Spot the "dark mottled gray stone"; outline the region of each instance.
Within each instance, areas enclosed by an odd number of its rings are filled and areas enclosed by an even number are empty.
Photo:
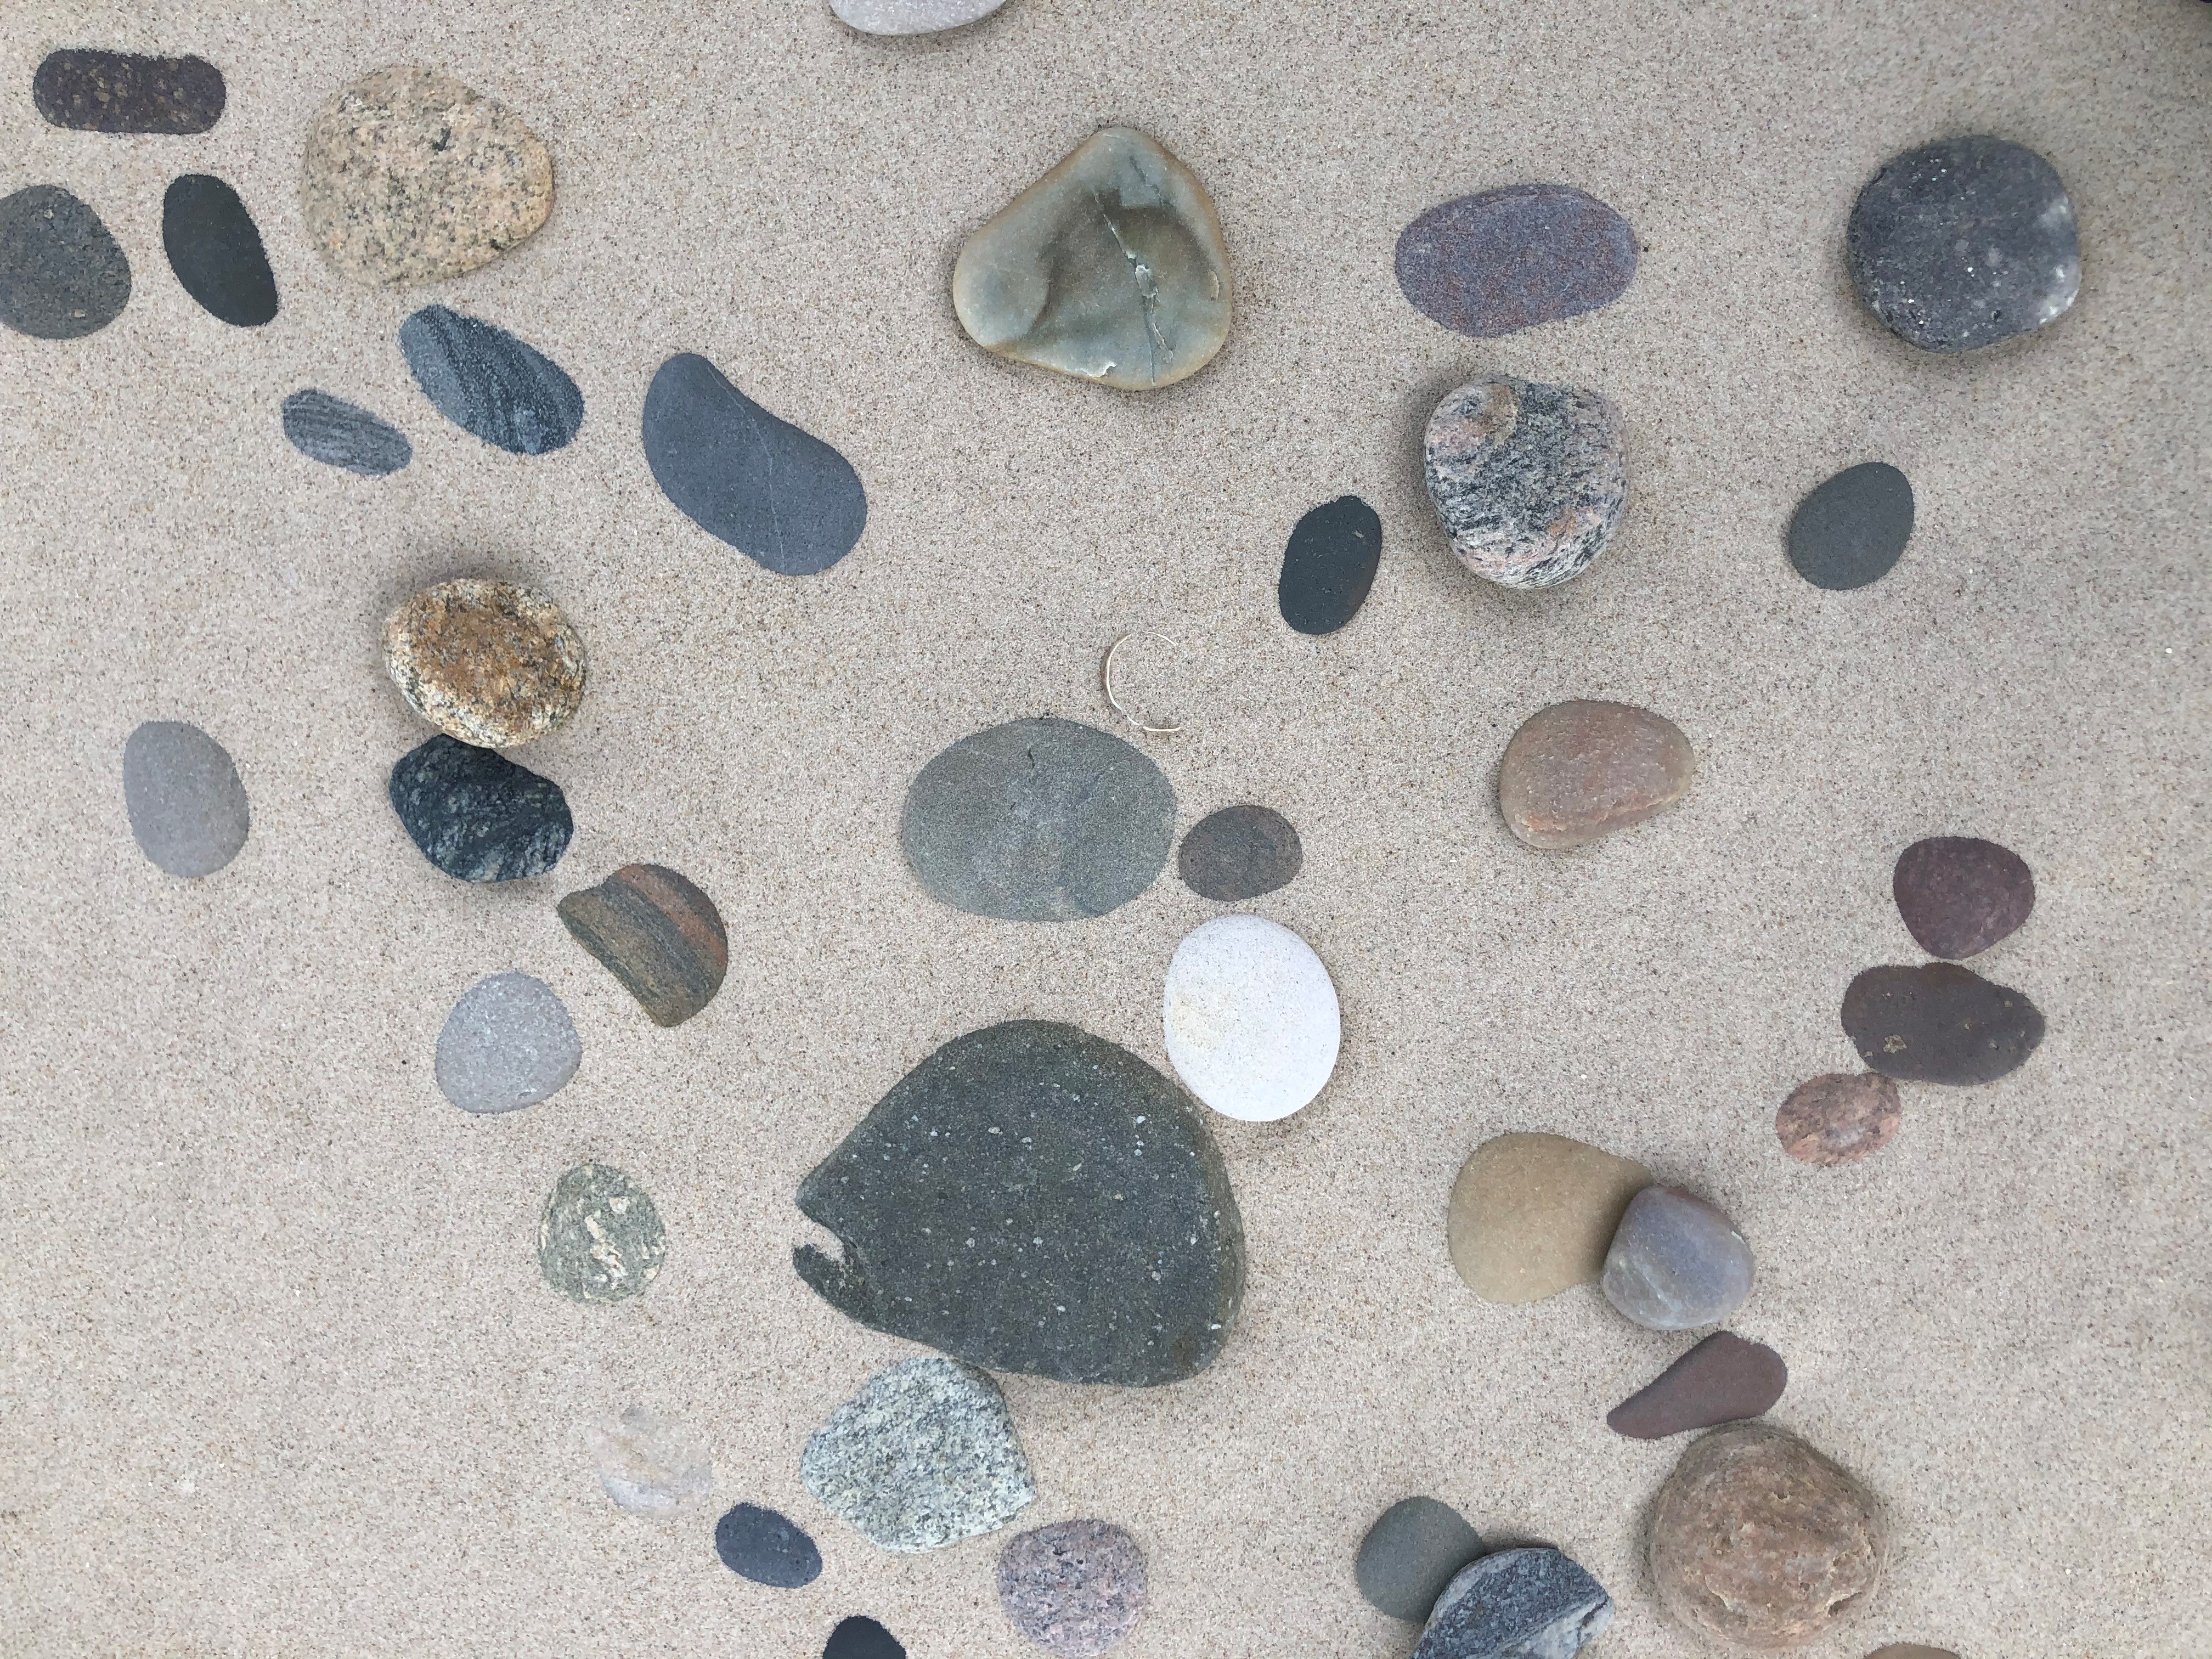
[[[1608,1595],[1583,1568],[1555,1549],[1533,1547],[1508,1550],[1480,1558],[1456,1575],[1438,1599],[1412,1659],[1568,1659],[1610,1626],[1613,1607]]]
[[[799,1588],[814,1581],[822,1572],[823,1562],[817,1546],[802,1528],[777,1511],[742,1502],[724,1513],[715,1526],[713,1542],[719,1559],[732,1571],[751,1581],[776,1588]]]
[[[1892,158],[1860,192],[1848,224],[1847,252],[1853,283],[1862,298],[1890,331],[1922,349],[1952,353],[1984,346],[2042,327],[2068,310],[2080,289],[2081,258],[2073,210],[2059,176],[2047,160],[2021,145],[1984,135],[1943,140]]]
[[[434,1074],[440,1090],[452,1103],[473,1115],[495,1115],[520,1109],[550,1097],[572,1080],[582,1060],[580,1040],[562,1002],[548,984],[524,972],[505,972],[478,980],[457,1000],[441,1030],[434,1053]]]
[[[1358,1547],[1354,1566],[1355,1581],[1363,1598],[1392,1618],[1425,1623],[1447,1585],[1485,1549],[1479,1534],[1455,1509],[1430,1497],[1410,1497],[1392,1504],[1370,1528]]]
[[[565,1171],[549,1196],[542,1215],[538,1243],[539,1266],[547,1283],[567,1297],[585,1304],[610,1304],[641,1294],[659,1271],[667,1253],[664,1227],[651,1198],[619,1169],[587,1162]]]
[[[1265,806],[1245,805],[1224,808],[1204,817],[1186,834],[1178,850],[1178,873],[1184,883],[1202,896],[1219,902],[1239,902],[1279,889],[1297,877],[1303,867],[1303,847],[1294,826],[1280,814]]]
[[[223,868],[244,846],[249,833],[248,800],[232,758],[219,743],[198,727],[183,722],[155,721],[139,725],[126,741],[122,763],[126,811],[133,835],[147,858],[167,873],[187,878],[204,876]]]
[[[165,195],[162,228],[164,249],[175,276],[191,296],[212,315],[233,326],[258,327],[272,320],[278,309],[277,290],[258,229],[236,191],[223,179],[209,174],[187,174],[173,180]]]
[[[89,335],[113,321],[124,309],[132,288],[129,259],[95,212],[70,192],[58,186],[34,184],[0,199],[0,320],[16,331],[41,339],[70,339]]]
[[[57,127],[108,133],[189,135],[209,131],[221,117],[227,101],[224,78],[213,64],[196,56],[167,58],[99,49],[66,48],[48,54],[33,75],[33,100],[42,118]]]
[[[316,389],[304,389],[288,396],[282,407],[283,427],[288,441],[310,459],[367,477],[384,477],[405,467],[412,458],[411,444],[403,433],[366,410]]]
[[[702,528],[779,574],[811,574],[837,563],[859,541],[867,517],[865,491],[854,470],[836,449],[771,414],[737,389],[708,359],[694,354],[680,354],[663,363],[648,387],[642,414],[642,444],[654,478],[672,502]]]
[[[1615,1309],[1638,1323],[1656,1330],[1684,1330],[1717,1323],[1732,1315],[1749,1296],[1755,1274],[1749,1243],[1723,1212],[1705,1200],[1678,1188],[1655,1186],[1640,1192],[1630,1201],[1610,1246],[1600,1285]]]
[[[1997,1080],[2020,1067],[2039,1044],[2045,1030],[2043,1017],[2026,994],[1994,983],[1955,963],[1942,962],[1917,966],[1882,966],[1864,970],[1847,987],[1841,1017],[1844,1030],[1869,1068],[1899,1080],[1968,1085]]]
[[[1637,268],[1638,248],[1632,228],[1616,210],[1582,191],[1558,185],[1528,184],[1492,190],[1442,204],[1419,215],[1401,235],[1395,255],[1397,280],[1408,301],[1433,321],[1464,335],[1491,337],[1595,310],[1624,294]]]
[[[901,1080],[800,1185],[798,1207],[839,1237],[842,1261],[805,1244],[793,1251],[796,1270],[826,1301],[862,1323],[998,1370],[1039,1375],[1066,1382],[1147,1386],[1182,1380],[1206,1368],[1228,1340],[1241,1304],[1245,1268],[1242,1221],[1222,1157],[1200,1109],[1182,1089],[1127,1050],[1067,1024],[1014,1020],[947,1042]]]
[[[1458,558],[1475,574],[1506,586],[1537,589],[1565,581],[1585,569],[1604,548],[1624,509],[1627,489],[1625,445],[1617,412],[1602,396],[1579,388],[1498,378],[1462,386],[1443,398],[1428,421],[1424,441],[1425,477],[1430,495]]]
[[[1771,1408],[1787,1388],[1787,1364],[1774,1349],[1722,1331],[1704,1339],[1669,1365],[1658,1377],[1615,1407],[1607,1417],[1607,1426],[1623,1437],[1651,1439],[1757,1417]]]
[[[560,786],[497,754],[440,733],[399,759],[389,776],[388,799],[410,837],[430,862],[448,875],[471,882],[509,880],[544,875],[559,862],[573,835],[573,819]]]
[[[1297,523],[1287,545],[1279,583],[1279,606],[1287,624],[1296,630],[1313,636],[1328,634],[1346,626],[1364,604],[1378,568],[1382,535],[1380,518],[1370,506],[1356,495],[1346,495],[1308,511]]]
[[[1956,959],[1975,955],[2002,940],[2027,921],[2034,906],[2035,890],[2032,871],[2021,857],[1999,844],[1979,838],[1941,836],[1917,841],[1900,855],[1893,870],[1893,892],[1901,916],[1916,941],[1931,956]]]
[[[1901,470],[1878,461],[1855,465],[1826,480],[1800,501],[1788,533],[1788,556],[1799,574],[1817,587],[1834,591],[1851,590],[1868,585],[1887,574],[1900,559],[1914,527],[1915,501],[1910,482]]]
[[[1021,720],[972,734],[941,751],[919,773],[908,793],[901,825],[902,847],[923,885],[942,902],[971,913],[1009,921],[1056,921],[1103,915],[1144,892],[1164,868],[1170,846],[1176,808],[1173,791],[1158,767],[1126,741],[1093,727],[1057,718]]]
[[[447,418],[484,441],[512,453],[538,455],[562,448],[574,437],[585,414],[584,398],[574,380],[551,360],[503,329],[434,304],[414,313],[400,327],[402,353],[425,396]]]
[[[823,1659],[906,1659],[906,1650],[884,1625],[865,1615],[853,1615],[842,1620],[832,1632],[823,1650]]]

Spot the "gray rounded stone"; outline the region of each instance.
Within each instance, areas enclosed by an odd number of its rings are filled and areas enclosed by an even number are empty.
[[[82,337],[105,327],[122,313],[132,289],[129,259],[96,212],[69,191],[52,185],[32,185],[0,198],[0,323],[30,337],[57,341]]]
[[[1122,1528],[1096,1519],[1071,1519],[1023,1533],[1010,1541],[998,1561],[997,1586],[1002,1610],[1019,1634],[1061,1659],[1090,1659],[1117,1644],[1133,1628],[1147,1601],[1146,1559],[1138,1540]]]
[[[1219,902],[1241,902],[1279,889],[1297,877],[1303,866],[1303,848],[1295,827],[1278,811],[1259,805],[1241,805],[1221,809],[1207,816],[1186,833],[1178,852],[1178,871],[1183,883],[1202,896]]]
[[[1871,462],[1852,466],[1826,480],[1802,499],[1793,517],[1787,539],[1788,556],[1801,575],[1815,586],[1832,591],[1847,591],[1866,586],[1887,574],[1900,558],[1911,537],[1915,520],[1915,501],[1909,480],[1900,470],[1884,463]]]
[[[1387,1615],[1414,1622],[1425,1622],[1450,1580],[1484,1551],[1481,1539],[1455,1509],[1430,1497],[1410,1497],[1392,1504],[1370,1528],[1358,1551],[1354,1568],[1355,1581],[1363,1598]]]
[[[1613,1613],[1610,1597],[1593,1577],[1571,1559],[1553,1548],[1534,1547],[1507,1550],[1480,1558],[1458,1573],[1438,1599],[1412,1659],[1568,1659],[1609,1627]]]
[[[1716,1206],[1678,1188],[1654,1186],[1639,1193],[1630,1201],[1607,1254],[1601,1284],[1605,1295],[1618,1310],[1640,1325],[1656,1330],[1685,1330],[1722,1322],[1742,1305],[1753,1286],[1754,1266],[1749,1245],[1730,1219]]]
[[[249,833],[249,811],[246,792],[230,756],[217,741],[197,726],[176,721],[153,721],[139,725],[126,742],[122,763],[125,808],[133,835],[146,857],[167,873],[188,878],[208,875],[225,867],[244,846]]]
[[[1617,412],[1604,398],[1580,388],[1499,378],[1470,383],[1445,396],[1431,416],[1423,439],[1428,491],[1457,557],[1475,574],[1509,587],[1539,588],[1562,583],[1583,571],[1604,549],[1621,514],[1627,493],[1625,442]]]
[[[538,1249],[540,1267],[548,1285],[574,1301],[590,1304],[614,1303],[641,1293],[658,1273],[667,1252],[665,1232],[653,1200],[621,1171],[606,1165],[589,1162],[565,1171],[549,1197],[541,1218]]]
[[[526,973],[507,972],[483,978],[464,993],[450,1012],[437,1041],[434,1067],[437,1084],[448,1100],[469,1113],[489,1115],[516,1110],[550,1097],[573,1079],[581,1061],[581,1042],[564,1006],[549,985]]]

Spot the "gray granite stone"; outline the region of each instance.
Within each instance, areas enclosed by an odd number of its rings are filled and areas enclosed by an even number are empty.
[[[662,1222],[650,1197],[618,1169],[588,1162],[565,1171],[549,1196],[541,1220],[538,1250],[541,1269],[548,1285],[574,1301],[590,1304],[614,1303],[642,1293],[659,1270],[667,1251]]]
[[[561,449],[574,438],[585,414],[585,401],[574,382],[555,362],[505,330],[438,305],[415,312],[400,327],[399,340],[403,354],[423,395],[448,419],[485,441],[512,453],[538,455]]]
[[[282,405],[282,424],[288,441],[303,454],[314,460],[369,477],[385,477],[406,466],[413,456],[411,444],[402,432],[366,410],[316,389],[303,389],[289,395]]]
[[[1506,586],[1537,589],[1563,582],[1583,572],[1602,552],[1624,509],[1627,489],[1625,444],[1618,414],[1602,396],[1576,387],[1498,378],[1468,384],[1445,396],[1430,416],[1423,442],[1428,491],[1457,557],[1474,574]]]
[[[1019,1634],[1061,1659],[1090,1659],[1119,1644],[1133,1628],[1147,1601],[1147,1577],[1144,1552],[1135,1538],[1120,1526],[1094,1519],[1069,1519],[1020,1534],[1009,1542],[999,1559],[996,1577],[1000,1607]]]
[[[1409,1497],[1391,1504],[1370,1527],[1360,1544],[1354,1563],[1354,1579],[1364,1599],[1390,1617],[1418,1623],[1426,1622],[1444,1589],[1463,1568],[1483,1553],[1484,1546],[1474,1528],[1452,1507],[1429,1497]]]
[[[232,758],[221,744],[198,726],[174,721],[151,721],[137,726],[125,744],[122,765],[125,808],[133,835],[147,858],[169,874],[188,878],[204,876],[222,869],[236,856],[248,838],[250,818],[246,795]]]
[[[1915,501],[1910,482],[1901,470],[1877,461],[1852,466],[1826,480],[1800,501],[1788,532],[1788,555],[1798,573],[1816,587],[1844,592],[1866,586],[1889,573],[1905,552],[1915,521]]]
[[[1431,320],[1462,334],[1488,338],[1589,312],[1610,303],[1626,290],[1637,266],[1635,233],[1620,214],[1588,193],[1563,185],[1525,184],[1491,190],[1449,201],[1420,214],[1401,235],[1395,252],[1395,274],[1406,299]]]
[[[1298,875],[1303,865],[1303,848],[1294,826],[1280,814],[1265,806],[1245,805],[1223,808],[1204,817],[1184,836],[1178,852],[1178,872],[1183,883],[1202,896],[1219,902],[1240,902],[1282,887]]]
[[[493,750],[471,745],[441,732],[399,759],[388,779],[387,797],[410,837],[434,867],[459,880],[483,882],[534,878],[552,869],[567,849],[573,833],[573,818],[559,785],[508,760]]]
[[[1555,1549],[1533,1547],[1506,1550],[1482,1557],[1460,1571],[1439,1597],[1412,1659],[1569,1659],[1610,1626],[1613,1606],[1603,1588],[1581,1566]]]
[[[1749,1245],[1730,1219],[1716,1206],[1676,1187],[1648,1187],[1630,1200],[1607,1254],[1600,1285],[1615,1309],[1637,1323],[1656,1330],[1685,1330],[1722,1322],[1742,1305],[1752,1290],[1755,1270]]]
[[[123,251],[94,210],[69,191],[55,185],[33,185],[0,198],[0,323],[33,337],[61,341],[91,335],[119,317],[131,292],[131,267]]]
[[[486,1115],[510,1112],[549,1098],[574,1078],[582,1059],[580,1040],[563,1004],[549,985],[528,974],[511,970],[479,980],[461,995],[450,1012],[436,1043],[434,1069],[437,1085],[449,1101],[469,1113]]]

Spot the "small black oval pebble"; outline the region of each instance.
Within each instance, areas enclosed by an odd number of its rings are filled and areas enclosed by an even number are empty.
[[[257,226],[238,194],[224,179],[208,174],[188,174],[173,180],[165,196],[162,229],[164,248],[177,279],[195,301],[218,319],[235,326],[257,327],[271,321],[279,308],[276,284]]]
[[[407,466],[412,456],[411,442],[400,431],[367,410],[317,389],[304,389],[288,396],[281,408],[285,436],[301,453],[313,459],[367,477],[383,477]]]
[[[1382,531],[1376,512],[1358,496],[1348,494],[1308,511],[1294,528],[1285,550],[1279,586],[1279,605],[1285,622],[1297,631],[1313,635],[1325,635],[1344,627],[1364,605],[1378,568]]]
[[[1852,981],[1844,998],[1840,1019],[1845,1033],[1869,1069],[1901,1080],[1966,1085],[1993,1081],[2017,1069],[2038,1047],[2045,1033],[2045,1019],[2027,996],[1949,962],[1937,962],[1917,966],[1881,966],[1863,971]]]
[[[437,868],[460,880],[478,882],[527,878],[550,872],[566,851],[574,830],[571,815],[560,786],[507,759],[495,751],[467,744],[441,732],[399,759],[392,770],[387,791],[392,807],[417,847]]]
[[[1838,591],[1863,587],[1887,574],[1899,560],[1913,529],[1916,505],[1909,480],[1901,471],[1884,462],[1856,465],[1826,480],[1802,500],[1791,520],[1788,539],[1789,557],[1801,575],[1819,588]]]
[[[33,74],[33,99],[40,115],[51,125],[69,129],[112,133],[188,135],[208,131],[220,118],[227,103],[224,79],[215,65],[197,56],[167,58],[96,49],[70,48],[50,52]]]
[[[416,312],[400,327],[402,353],[424,395],[447,418],[475,435],[511,453],[537,455],[560,449],[574,439],[584,417],[585,401],[574,381],[553,361],[504,329],[434,304]]]
[[[823,1659],[905,1659],[905,1649],[884,1626],[870,1618],[857,1615],[845,1619],[835,1628],[823,1650]]]
[[[823,1565],[818,1549],[808,1534],[779,1512],[742,1502],[725,1513],[716,1523],[714,1539],[716,1553],[726,1566],[750,1580],[773,1587],[798,1589],[818,1577]]]
[[[1303,862],[1302,845],[1295,828],[1284,816],[1266,806],[1246,805],[1221,809],[1202,819],[1186,834],[1178,851],[1178,873],[1184,883],[1202,896],[1220,902],[1239,902],[1282,887],[1299,874]]]
[[[18,331],[41,339],[70,339],[89,335],[115,320],[126,305],[131,285],[130,264],[121,248],[94,211],[66,189],[36,184],[0,199],[0,321]]]

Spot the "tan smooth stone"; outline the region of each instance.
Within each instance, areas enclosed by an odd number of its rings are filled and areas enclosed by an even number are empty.
[[[461,578],[418,592],[394,611],[386,624],[385,642],[387,672],[406,700],[424,719],[461,742],[493,749],[517,746],[557,729],[574,714],[583,693],[587,668],[581,640],[552,600],[516,584]]]
[[[1651,711],[1622,703],[1578,700],[1552,705],[1529,718],[1510,739],[1500,767],[1498,803],[1510,830],[1524,843],[1546,851],[1575,848],[1655,816],[1687,793],[1697,760],[1686,736],[1670,721]]]
[[[1449,1251],[1461,1277],[1485,1300],[1505,1304],[1534,1303],[1600,1277],[1609,1245],[1629,1200],[1654,1179],[1644,1165],[1567,1138],[1546,1133],[1512,1133],[1492,1138],[1476,1148],[1462,1167],[1451,1194],[1448,1222]]]

